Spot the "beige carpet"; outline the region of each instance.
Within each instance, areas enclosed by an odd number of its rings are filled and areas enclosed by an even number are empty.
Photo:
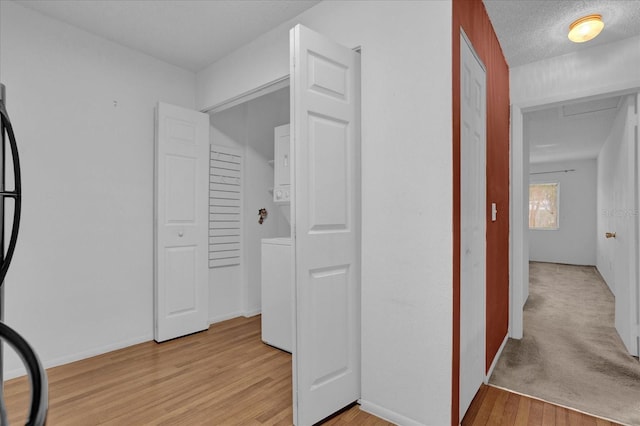
[[[629,425],[640,425],[640,362],[628,354],[614,327],[614,297],[594,267],[576,266],[531,262],[530,267],[530,294],[524,309],[524,338],[520,340],[509,339],[489,381],[492,384]]]

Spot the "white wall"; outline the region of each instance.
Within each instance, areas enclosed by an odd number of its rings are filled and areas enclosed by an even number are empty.
[[[0,29],[0,77],[7,87],[8,110],[16,131],[21,158],[23,181],[23,216],[15,257],[6,280],[6,320],[32,343],[47,367],[151,339],[153,319],[153,190],[154,108],[158,100],[192,108],[195,101],[195,74],[167,64],[49,18],[11,2],[2,0]],[[16,375],[22,366],[14,356],[5,363],[9,376]]]
[[[243,241],[243,257],[241,265],[210,269],[209,316],[211,323],[241,315],[249,316],[261,312],[261,238],[289,235],[288,225],[280,210],[274,203],[269,189],[274,186],[273,167],[267,162],[274,159],[274,127],[289,123],[289,94],[288,87],[212,115],[210,131],[211,143],[231,147],[239,150],[244,154]],[[258,222],[258,209],[265,207],[269,215],[261,226]]]
[[[596,197],[597,174],[596,159],[530,164],[530,183],[559,183],[559,230],[529,230],[529,248],[530,260],[537,261],[582,265],[596,265],[596,218],[597,214]],[[534,173],[575,169],[575,172],[539,174]]]
[[[277,28],[198,73],[197,107],[201,109],[210,107],[288,74],[289,28],[299,22],[347,46],[362,46],[362,399],[366,407],[406,425],[415,422],[434,425],[450,424],[451,411],[452,307],[452,228],[451,5],[450,1],[428,2],[398,1],[343,1],[321,3],[288,23]]]

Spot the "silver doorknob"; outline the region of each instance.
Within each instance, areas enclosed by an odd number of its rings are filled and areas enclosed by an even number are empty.
[[[183,237],[184,233],[183,231],[179,231],[178,234],[179,237]]]

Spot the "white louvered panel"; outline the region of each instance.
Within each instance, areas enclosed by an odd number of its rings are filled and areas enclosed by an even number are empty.
[[[213,259],[209,259],[209,267],[211,268],[229,266],[235,265],[239,265],[240,263],[240,259],[239,257],[237,258],[231,258]]]
[[[209,218],[210,222],[221,222],[221,227],[223,222],[229,224],[233,223],[239,226],[240,222],[240,216],[239,212],[237,213],[225,213],[215,212],[216,206],[210,206],[214,213],[210,213]]]
[[[212,237],[220,237],[235,236],[239,236],[241,235],[240,228],[224,228],[214,229],[210,228],[209,231],[209,236]]]
[[[211,204],[209,205],[216,208],[216,213],[219,214],[238,214],[241,212],[240,211],[239,207],[235,206],[219,205],[215,204]]]
[[[210,166],[213,168],[217,169],[219,171],[240,171],[241,166],[240,163],[239,163],[217,160],[212,159],[210,162]]]
[[[240,250],[233,250],[229,251],[209,252],[209,260],[222,261],[227,261],[227,266],[232,265],[236,265],[240,263]],[[223,264],[218,266],[224,266]]]
[[[210,156],[209,195],[209,268],[237,265],[241,264],[241,254],[242,250],[241,241],[242,237],[241,228],[242,223],[241,208],[243,187],[242,182],[242,170],[243,160],[241,152],[225,147],[212,145]]]
[[[209,205],[214,205],[220,207],[226,206],[231,207],[237,208],[239,210],[238,204],[239,196],[237,199],[229,198],[216,198],[214,192],[215,191],[210,191],[210,200]]]
[[[240,185],[240,172],[237,170],[219,170],[217,174],[209,176],[209,181],[217,183],[225,183],[231,185]]]
[[[234,184],[220,183],[210,182],[210,190],[214,192],[233,193],[240,193],[240,183]],[[225,194],[220,194],[223,195]],[[239,182],[239,178],[238,181]]]
[[[217,167],[216,174],[211,175],[222,179],[228,179],[241,178],[241,171],[235,169],[235,164],[232,169]],[[215,165],[221,165],[221,162],[215,162],[215,164],[211,164],[210,167],[215,167]]]
[[[216,204],[221,204],[227,200],[235,200],[235,202],[228,201],[231,205],[235,205],[239,204],[241,197],[241,192],[234,192],[214,191],[210,191],[210,200],[214,198],[217,202]],[[210,202],[210,205],[215,203]]]
[[[239,253],[240,248],[240,244],[238,243],[225,243],[223,244],[215,244],[215,246],[212,252],[217,253],[226,252],[228,253],[233,252],[234,256],[235,254]]]
[[[215,236],[217,237],[210,236],[209,239],[209,244],[216,244],[224,248],[224,246],[229,246],[233,244],[237,244],[237,236],[231,235],[229,236]]]

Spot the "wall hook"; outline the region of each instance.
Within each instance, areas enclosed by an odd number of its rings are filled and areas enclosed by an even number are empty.
[[[259,210],[259,218],[258,223],[262,225],[264,221],[267,217],[268,215],[266,208],[262,208],[260,209]]]

